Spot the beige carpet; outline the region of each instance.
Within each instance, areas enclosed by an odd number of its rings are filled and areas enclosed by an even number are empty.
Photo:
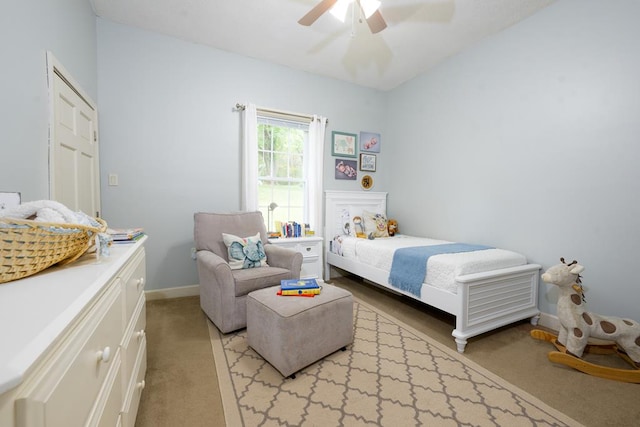
[[[285,425],[360,426],[411,426],[415,425],[442,426],[476,425],[481,426],[576,426],[580,424],[518,388],[413,328],[357,299],[354,308],[355,341],[346,351],[339,351],[300,371],[294,379],[284,378],[246,344],[246,330],[222,336],[210,322],[209,329],[227,426]]]
[[[198,296],[147,301],[147,335],[148,369],[135,427],[204,427],[234,425],[225,421],[222,402],[206,317],[200,308]],[[583,374],[565,366],[550,363],[546,354],[555,348],[550,344],[532,339],[529,334],[532,327],[527,321],[522,321],[470,339],[463,356],[567,415],[589,427],[634,427],[640,425],[640,385],[607,380]],[[333,283],[350,291],[360,300],[397,319],[454,352],[455,344],[451,332],[455,324],[454,317],[408,298],[395,295],[352,277],[333,278]]]

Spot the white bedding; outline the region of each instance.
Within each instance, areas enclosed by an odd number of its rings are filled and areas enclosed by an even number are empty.
[[[510,251],[501,249],[488,249],[479,251],[436,255],[430,257],[427,263],[427,272],[425,284],[445,290],[454,293],[458,292],[455,279],[457,276],[523,265],[527,263],[526,256]],[[343,256],[386,271],[390,271],[393,258],[394,251],[399,248],[415,246],[424,246],[451,243],[447,241],[401,235],[387,238],[378,238],[371,240],[346,236],[340,236],[340,252]],[[332,252],[336,253],[338,244],[333,243]]]

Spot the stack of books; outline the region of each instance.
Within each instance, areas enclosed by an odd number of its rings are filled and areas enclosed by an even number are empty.
[[[300,279],[282,280],[281,283],[280,289],[277,294],[284,296],[298,296],[313,297],[321,293],[321,288],[315,279],[311,278],[312,279]]]
[[[297,237],[301,237],[304,235],[302,225],[294,221],[290,221],[285,223],[280,222],[276,222],[276,227],[280,226],[279,227],[279,231],[281,232],[281,236],[287,238]]]
[[[138,240],[144,236],[143,228],[131,228],[121,229],[123,228],[116,229],[108,228],[107,232],[113,240],[113,243],[127,243],[134,242]]]
[[[314,235],[314,232],[310,230],[309,224],[304,224],[298,223],[294,221],[283,222],[279,221],[275,221],[275,227],[276,231],[270,232],[269,238],[275,238],[279,237],[288,238],[293,238],[309,236]]]

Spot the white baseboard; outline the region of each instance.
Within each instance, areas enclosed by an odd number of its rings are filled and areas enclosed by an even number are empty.
[[[541,326],[543,326],[551,329],[557,331],[560,329],[560,323],[557,317],[557,316],[542,312],[540,315],[540,318],[538,324]]]
[[[166,299],[193,296],[199,296],[199,285],[190,285],[192,286],[187,286],[161,289],[145,291],[145,296],[147,301],[154,300]]]

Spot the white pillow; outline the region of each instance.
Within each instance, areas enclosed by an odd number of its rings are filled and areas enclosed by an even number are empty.
[[[228,249],[229,266],[234,270],[238,269],[253,268],[267,266],[266,254],[260,236],[259,232],[254,236],[243,238],[230,234],[222,233],[224,242]]]
[[[364,220],[365,232],[367,236],[378,237],[389,237],[388,230],[388,221],[385,214],[368,212],[369,211],[363,211],[362,215]]]

